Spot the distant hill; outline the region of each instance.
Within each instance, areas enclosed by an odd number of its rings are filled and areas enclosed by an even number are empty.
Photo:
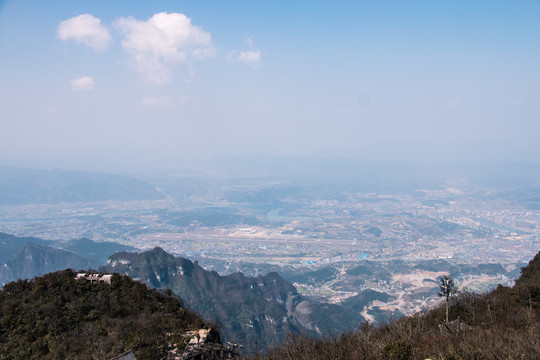
[[[75,239],[63,242],[59,242],[54,245],[55,247],[69,251],[79,256],[90,259],[101,265],[106,263],[109,256],[117,252],[126,251],[132,251],[136,249],[134,247],[112,242],[96,242],[86,238],[79,239]]]
[[[419,263],[414,267],[417,269],[431,271],[443,271],[447,272],[452,276],[458,276],[463,273],[474,275],[486,274],[491,275],[506,274],[507,272],[501,264],[497,263],[482,263],[470,265],[468,264],[453,264],[445,260],[439,259],[435,259],[431,260],[425,260]]]
[[[264,349],[272,345],[281,344],[289,333],[305,333],[317,335],[342,332],[357,326],[361,320],[360,316],[348,313],[337,305],[319,304],[308,301],[298,294],[293,285],[283,279],[276,273],[250,278],[239,273],[223,276],[214,271],[207,271],[193,262],[180,257],[176,258],[159,248],[141,253],[118,253],[110,257],[108,265],[99,269],[105,272],[117,272],[128,275],[157,288],[170,289],[186,302],[187,306],[201,313],[204,318],[217,320],[222,326],[221,332],[225,341],[233,341],[244,345],[247,350]]]
[[[387,301],[392,297],[384,292],[380,292],[373,290],[369,289],[361,291],[358,295],[349,298],[342,302],[342,306],[353,311],[356,309],[361,309],[365,306],[369,305],[373,301]]]
[[[91,260],[83,258],[67,251],[53,248],[32,243],[27,243],[8,261],[0,269],[0,284],[2,284],[19,279],[31,278],[62,269],[70,268],[75,269],[88,269],[97,267],[97,263]]]
[[[19,237],[12,235],[0,232],[0,264],[4,264],[13,256],[23,247],[28,243],[31,243],[41,245],[50,245],[54,242],[41,239],[34,237]]]
[[[63,242],[45,240],[33,237],[18,237],[0,232],[0,287],[7,282],[38,276],[51,272],[68,268],[77,269],[96,269],[100,265],[105,264],[108,257],[118,251],[132,250],[132,247],[110,242],[97,242],[87,239],[76,239]]]
[[[128,177],[88,172],[53,170],[40,170],[0,166],[0,205],[15,205],[37,203],[84,202],[114,200],[130,201],[135,200],[148,200],[159,199],[164,196],[152,186],[144,181]]]
[[[113,275],[111,285],[104,283],[91,283],[87,281],[74,279],[75,273],[70,270],[65,270],[28,280],[8,283],[0,293],[0,359],[22,359],[37,360],[60,359],[110,359],[131,350],[138,359],[160,359],[165,356],[168,345],[173,343],[182,344],[182,335],[188,330],[194,330],[205,326],[202,320],[195,314],[182,306],[176,298],[148,289],[145,285],[124,276]]]
[[[305,272],[291,272],[281,275],[288,281],[295,283],[301,283],[313,285],[319,285],[333,278],[339,272],[334,268],[329,266],[327,267],[323,267],[319,269],[311,271]]]

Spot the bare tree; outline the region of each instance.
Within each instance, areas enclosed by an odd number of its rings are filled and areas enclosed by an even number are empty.
[[[458,289],[454,282],[454,281],[450,275],[443,275],[438,277],[439,292],[437,293],[439,297],[446,297],[446,324],[450,323],[449,322],[449,299],[453,294],[457,293]]]

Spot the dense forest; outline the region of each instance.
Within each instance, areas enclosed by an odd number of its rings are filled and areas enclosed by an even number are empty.
[[[113,275],[111,285],[104,283],[92,283],[84,280],[75,280],[75,273],[69,269],[26,280],[21,280],[6,284],[0,294],[0,359],[110,359],[131,349],[138,359],[160,359],[165,353],[168,344],[178,341],[180,337],[186,330],[204,327],[203,321],[194,313],[184,308],[179,300],[169,292],[163,294],[125,276]]]
[[[492,292],[485,294],[479,294],[463,291],[450,298],[450,322],[445,324],[445,304],[426,312],[396,319],[378,327],[365,323],[357,330],[338,337],[319,339],[303,336],[291,336],[284,345],[269,352],[263,356],[259,354],[252,355],[252,359],[283,360],[344,359],[393,359],[397,360],[416,359],[540,359],[540,252],[522,271],[521,276],[512,288],[500,286]]]

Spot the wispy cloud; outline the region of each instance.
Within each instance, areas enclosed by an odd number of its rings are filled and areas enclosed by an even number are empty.
[[[91,48],[99,52],[106,50],[109,44],[112,39],[110,34],[106,27],[101,24],[101,20],[89,14],[83,14],[61,22],[57,28],[57,36],[62,40],[73,40]]]
[[[261,50],[254,51],[250,50],[244,51],[238,51],[234,50],[229,53],[226,58],[230,61],[243,63],[248,64],[254,66],[258,65],[261,59]]]
[[[143,107],[162,107],[172,105],[179,103],[183,103],[187,101],[187,97],[186,96],[182,96],[174,98],[174,97],[165,96],[161,97],[150,96],[145,98],[144,98],[141,103]]]
[[[169,105],[173,103],[173,100],[169,97],[147,97],[142,100],[142,106],[147,107],[156,107],[154,106],[160,107]]]
[[[253,46],[253,41],[254,37],[255,36],[251,35],[246,38],[246,42],[251,49]]]
[[[71,81],[71,87],[73,91],[84,91],[93,90],[95,87],[95,82],[93,78],[88,76],[82,76],[81,78],[75,79]]]
[[[215,55],[216,51],[213,45],[210,33],[204,31],[199,27],[192,24],[190,18],[183,14],[162,12],[156,14],[146,21],[140,21],[131,17],[118,19],[115,24],[125,37],[121,45],[130,53],[138,71],[142,72],[151,82],[162,84],[170,81],[172,68],[176,65],[190,62],[194,60],[207,58]]]
[[[261,52],[260,50],[254,51],[249,50],[247,51],[243,51],[239,52],[237,59],[237,61],[246,63],[251,64],[257,64],[260,60],[261,56]]]
[[[253,50],[253,40],[255,36],[251,35],[246,38],[246,42],[251,50],[240,51],[236,50],[231,51],[227,57],[228,61],[234,61],[243,63],[255,66],[260,63],[261,57],[261,50]]]

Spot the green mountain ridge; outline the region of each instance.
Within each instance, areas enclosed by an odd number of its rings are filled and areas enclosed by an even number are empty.
[[[276,273],[251,278],[239,273],[223,276],[214,271],[208,271],[187,259],[170,255],[160,248],[141,253],[116,253],[110,257],[108,265],[99,269],[104,272],[116,272],[128,275],[153,287],[171,290],[183,300],[187,306],[200,313],[204,318],[214,320],[221,324],[221,331],[224,341],[231,341],[242,344],[247,351],[260,350],[282,343],[289,333],[305,333],[319,336],[330,332],[339,333],[355,327],[362,321],[361,317],[348,313],[338,305],[314,303],[303,298],[293,285],[283,279]]]

